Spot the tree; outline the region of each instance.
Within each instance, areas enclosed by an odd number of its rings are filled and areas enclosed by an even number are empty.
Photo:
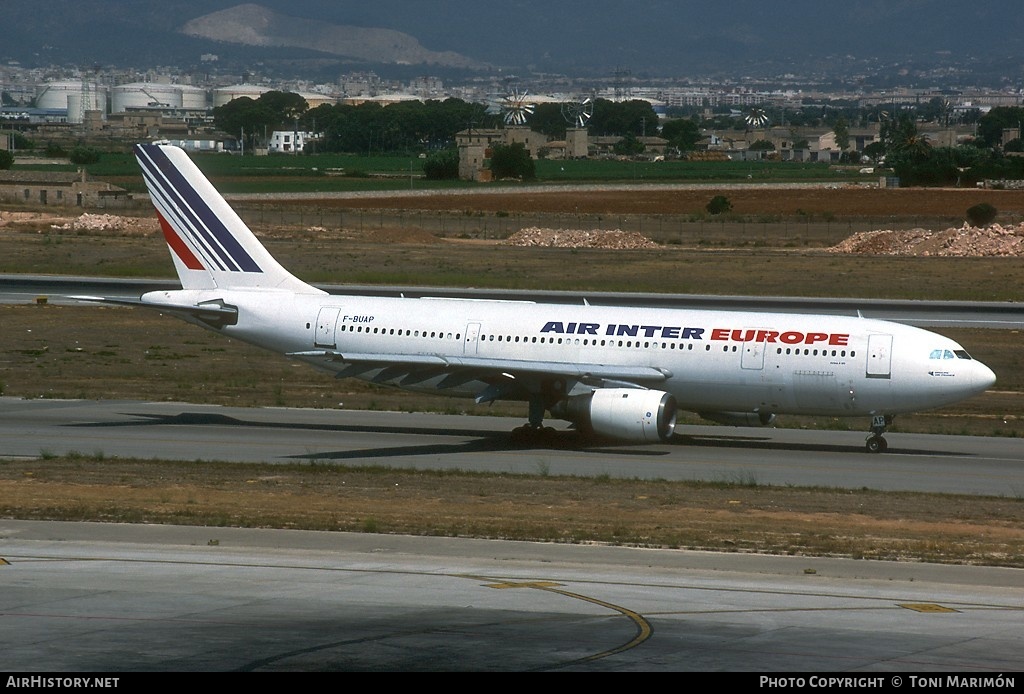
[[[897,120],[884,122],[880,130],[880,137],[885,144],[888,152],[907,152],[913,154],[922,152],[922,139],[913,116],[906,114],[901,114]]]
[[[457,179],[459,175],[459,155],[457,150],[453,149],[447,149],[442,151],[433,153],[428,156],[423,166],[424,174],[427,179],[434,180],[446,180]]]
[[[696,148],[696,144],[700,139],[700,129],[698,124],[693,120],[685,118],[668,121],[662,128],[661,136],[668,141],[669,145],[676,148],[681,152],[690,152]]]
[[[5,170],[11,168],[14,162],[15,157],[10,151],[6,150],[0,150],[0,170]]]
[[[994,147],[1002,143],[1003,131],[1007,129],[1020,129],[1024,120],[1024,108],[1018,107],[996,107],[980,118],[978,122],[977,135],[990,147]]]
[[[845,151],[850,145],[850,134],[847,121],[844,117],[840,116],[836,121],[833,127],[833,131],[835,135],[836,143],[841,150]]]
[[[985,178],[1010,178],[1015,176],[1007,174],[1014,166],[1007,167],[1006,162],[1017,158],[994,157],[990,150],[981,150],[975,147],[959,147],[951,148],[929,148],[922,152],[915,152],[910,149],[899,150],[887,156],[887,162],[905,185],[961,185]]]
[[[69,155],[71,163],[82,166],[97,163],[101,157],[101,152],[92,148],[81,146],[74,147]]]
[[[878,161],[885,153],[885,145],[881,142],[876,141],[865,146],[863,154],[875,161]]]
[[[1024,140],[1018,137],[1011,140],[1005,143],[1003,147],[1003,151],[1008,152],[1020,152],[1024,151]]]
[[[243,131],[250,145],[254,142],[257,135],[262,136],[266,130],[275,126],[279,119],[266,105],[247,97],[240,97],[213,109],[214,122],[219,130],[241,137]]]
[[[518,178],[524,180],[531,180],[535,178],[535,164],[523,143],[513,143],[508,145],[500,144],[493,146],[490,167],[494,179],[511,178]]]
[[[304,97],[296,93],[277,91],[270,91],[263,94],[257,99],[257,103],[267,108],[278,119],[275,127],[281,127],[293,124],[295,120],[301,117],[308,109],[308,104]]]
[[[628,133],[613,145],[613,152],[620,156],[631,156],[640,154],[644,152],[645,148],[644,144],[640,141],[632,133]]]
[[[603,99],[596,99],[594,103],[594,113],[588,125],[589,130],[596,134],[610,136],[631,134],[635,136],[641,136],[655,133],[658,126],[658,116],[649,102],[642,100],[633,100],[621,102],[614,102]]]
[[[566,135],[567,123],[562,111],[562,105],[557,103],[541,103],[536,105],[534,112],[530,115],[528,124],[533,131],[539,132],[553,139],[564,139]]]
[[[732,207],[732,203],[724,195],[715,195],[712,199],[704,208],[711,214],[714,215],[722,214],[731,211]]]
[[[487,128],[497,124],[498,117],[486,113],[486,106],[457,99],[439,101],[399,103],[384,108],[378,103],[368,102],[355,106],[346,104],[322,105],[306,113],[301,120],[308,129],[314,129],[323,134],[322,151],[355,153],[428,151],[444,149],[452,145],[457,132],[470,128]]]
[[[966,216],[971,225],[977,227],[984,227],[990,225],[995,219],[998,213],[996,208],[992,205],[988,203],[980,203],[969,208],[966,212]]]

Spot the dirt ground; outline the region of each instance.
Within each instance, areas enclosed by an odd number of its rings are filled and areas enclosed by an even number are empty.
[[[501,193],[477,192],[470,194],[451,193],[435,196],[405,196],[317,200],[316,205],[357,209],[407,209],[488,212],[541,212],[575,214],[706,214],[705,206],[716,195],[725,195],[732,204],[732,213],[737,215],[782,216],[831,215],[838,218],[859,217],[946,217],[963,219],[967,209],[982,202],[992,204],[1001,214],[1000,220],[1013,221],[1024,217],[1024,190],[881,188],[850,185],[812,187],[780,186],[688,187],[651,186],[627,190],[600,190],[569,187],[558,191]],[[302,205],[310,202],[297,200],[280,204]]]

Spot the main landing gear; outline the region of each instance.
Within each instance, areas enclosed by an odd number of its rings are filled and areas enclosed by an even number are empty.
[[[875,454],[887,451],[887,443],[883,436],[888,426],[891,425],[893,419],[891,415],[877,415],[872,418],[871,434],[867,437],[865,447],[867,452]]]
[[[514,429],[511,433],[512,442],[517,445],[530,445],[544,443],[550,440],[555,435],[555,429],[542,425],[550,393],[531,394],[529,400],[528,423]]]

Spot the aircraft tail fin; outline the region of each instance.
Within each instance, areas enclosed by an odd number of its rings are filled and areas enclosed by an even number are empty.
[[[305,293],[321,293],[316,289],[296,278],[277,262],[183,150],[174,146],[158,144],[137,144],[134,149],[183,289],[249,288],[284,289]]]

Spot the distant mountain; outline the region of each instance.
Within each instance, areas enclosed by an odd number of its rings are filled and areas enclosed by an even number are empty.
[[[497,69],[503,75],[534,71],[581,76],[607,76],[628,71],[635,76],[758,76],[787,73],[825,73],[843,68],[852,74],[866,65],[897,76],[904,69],[910,82],[919,74],[957,74],[965,69],[986,68],[997,82],[1020,83],[1024,50],[1024,17],[1018,0],[986,0],[969,4],[958,0],[789,0],[781,4],[758,0],[557,0],[506,0],[500,3],[476,0],[302,0],[259,0],[258,4],[239,5],[238,0],[3,0],[0,62],[16,61],[24,65],[198,66],[203,53],[217,53],[219,68],[302,73],[318,70],[329,76],[351,69],[403,69],[421,74],[443,70]]]
[[[473,69],[484,68],[483,64],[451,51],[436,52],[428,50],[410,35],[390,29],[360,27],[302,18],[276,12],[264,6],[253,4],[244,4],[204,15],[186,22],[180,30],[186,36],[248,46],[269,46],[283,48],[297,48],[324,53],[359,62],[374,63],[420,64]]]

